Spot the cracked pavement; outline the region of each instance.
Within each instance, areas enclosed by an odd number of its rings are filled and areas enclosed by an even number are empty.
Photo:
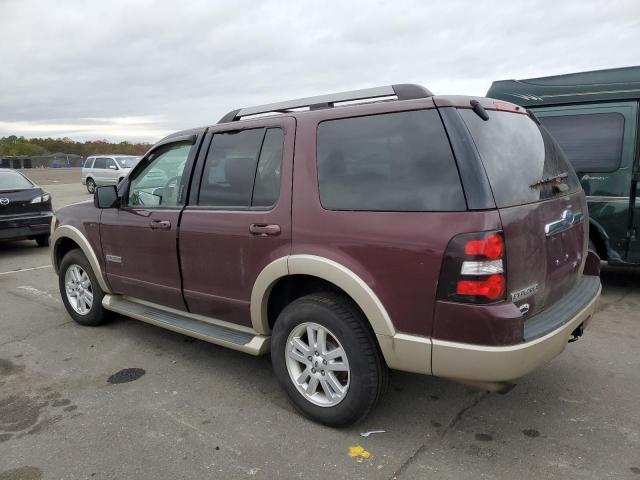
[[[256,358],[121,317],[103,328],[84,328],[70,321],[59,299],[56,276],[48,266],[48,250],[36,248],[34,242],[0,243],[0,479],[115,479],[292,478],[407,479],[576,478],[581,479],[640,478],[640,270],[606,268],[603,274],[604,294],[593,322],[581,340],[569,345],[563,355],[521,381],[508,395],[483,393],[446,380],[392,371],[389,390],[379,405],[363,423],[347,429],[335,430],[316,425],[298,415],[272,376],[269,357]],[[47,185],[57,205],[90,198],[79,183]],[[109,377],[124,369],[139,369],[128,383],[109,383]],[[348,448],[359,444],[372,455],[360,462],[348,456]],[[363,439],[359,433],[372,430],[386,430]]]

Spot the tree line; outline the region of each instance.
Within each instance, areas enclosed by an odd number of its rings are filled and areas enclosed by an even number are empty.
[[[118,143],[114,143],[103,140],[97,140],[81,142],[77,142],[67,137],[61,139],[47,138],[34,138],[28,139],[22,136],[9,136],[0,138],[0,155],[5,156],[39,156],[57,153],[62,153],[79,155],[83,157],[101,153],[108,154],[141,155],[147,151],[151,145],[147,143],[130,143],[125,141]]]

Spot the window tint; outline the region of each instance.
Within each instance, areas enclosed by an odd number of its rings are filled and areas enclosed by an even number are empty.
[[[580,185],[573,169],[558,145],[544,127],[540,128],[527,115],[505,112],[489,111],[489,121],[484,121],[470,109],[458,109],[468,128],[482,159],[498,208],[540,201],[560,194],[551,182],[536,186],[532,186],[542,180],[560,174],[567,174],[568,193],[578,191]]]
[[[114,160],[111,158],[107,158],[106,161],[106,168],[115,170],[116,169],[116,165]]]
[[[440,118],[435,110],[423,110],[335,120],[322,122],[318,128],[317,156],[320,193],[321,202],[324,208],[338,210],[404,211],[451,211],[466,210],[466,205],[456,165]]]
[[[100,169],[105,169],[106,167],[106,158],[96,158],[94,163],[93,168]]]
[[[220,133],[214,135],[205,163],[199,194],[198,204],[202,206],[227,207],[248,207],[250,203],[252,190],[258,158],[265,131],[261,129],[252,129],[236,132]]]
[[[581,172],[609,172],[617,169],[620,165],[623,141],[624,121],[624,115],[617,113],[598,113],[596,114],[587,114],[540,117],[541,123],[547,128],[563,149],[576,171]]]
[[[88,158],[85,163],[84,167],[87,168],[92,168],[94,160],[94,158]]]
[[[190,150],[192,145],[183,143],[181,144],[174,144],[158,150],[145,160],[145,166],[136,173],[135,177],[130,182],[128,202],[130,206],[174,207],[178,205],[181,181]]]
[[[273,128],[266,131],[258,163],[252,200],[252,206],[271,206],[275,204],[279,196],[281,179],[281,172],[283,152],[284,133],[282,129],[278,128]]]

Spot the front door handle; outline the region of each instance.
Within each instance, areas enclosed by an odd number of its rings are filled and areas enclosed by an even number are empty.
[[[277,236],[281,233],[281,229],[279,225],[275,224],[251,224],[249,228],[250,233],[254,235],[261,236]]]
[[[152,220],[150,223],[150,228],[156,230],[156,229],[163,230],[169,230],[171,227],[171,222],[167,220]]]

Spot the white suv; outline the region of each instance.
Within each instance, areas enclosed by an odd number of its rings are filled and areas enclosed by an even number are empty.
[[[94,193],[96,186],[103,185],[116,185],[127,176],[131,169],[137,164],[141,157],[135,156],[111,155],[97,155],[88,157],[82,169],[81,179],[82,184],[86,186],[89,193]]]

